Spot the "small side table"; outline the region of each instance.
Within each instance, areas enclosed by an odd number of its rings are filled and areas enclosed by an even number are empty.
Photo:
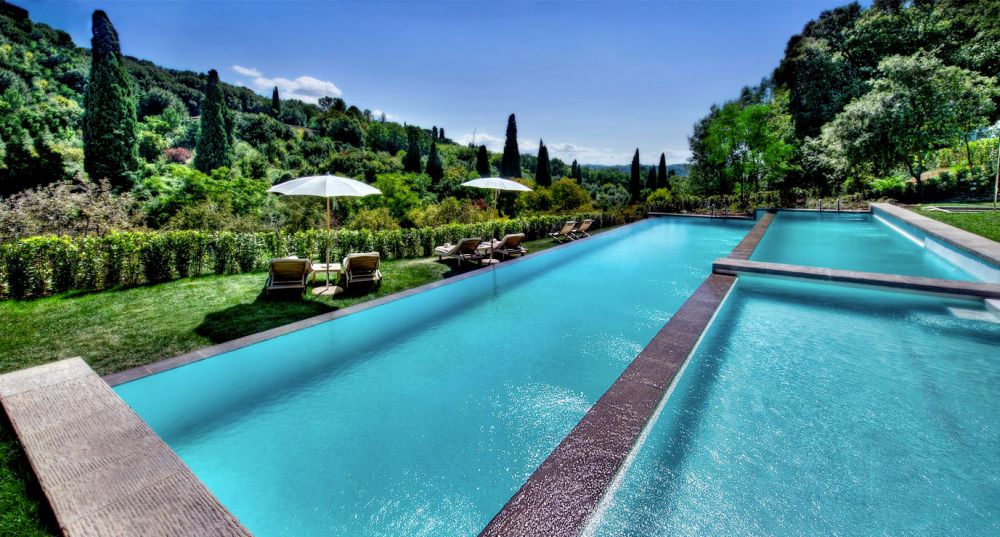
[[[326,274],[328,269],[331,277],[326,281],[326,285],[322,287],[315,287],[312,291],[314,295],[328,296],[332,296],[343,291],[343,289],[335,285],[331,285],[331,282],[338,282],[340,273],[342,268],[340,263],[331,263],[328,265],[324,263],[312,263],[312,281],[315,285],[317,274]]]

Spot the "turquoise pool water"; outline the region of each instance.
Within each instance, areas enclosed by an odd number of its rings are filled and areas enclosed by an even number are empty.
[[[976,278],[869,214],[797,212],[779,211],[751,257],[751,260],[861,271],[971,281]]]
[[[728,254],[750,227],[748,222],[708,222],[692,219],[652,219],[477,276],[294,333],[116,387],[117,393],[151,425],[223,502],[255,535],[473,535],[479,532],[669,318],[707,276],[713,259]]]
[[[998,535],[1000,526],[1000,323],[990,322],[981,302],[969,302],[743,275],[684,372],[613,496],[606,499],[607,509],[592,530],[599,535]]]

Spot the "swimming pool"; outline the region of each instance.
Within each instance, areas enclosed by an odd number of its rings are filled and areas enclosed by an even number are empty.
[[[954,264],[966,259],[959,252],[935,241],[926,249],[924,235],[889,216],[864,213],[822,213],[807,211],[779,211],[750,260],[839,269],[969,281],[983,280]],[[946,255],[953,261],[945,260]]]
[[[850,535],[947,534],[984,535],[1000,532],[1000,416],[996,404],[1000,393],[1000,325],[979,302],[743,275],[735,287],[637,451],[628,470],[621,475],[618,491],[606,497],[603,515],[595,518],[590,529],[596,535],[741,534]]]
[[[752,225],[748,222],[673,218],[648,220],[447,285],[202,361],[117,386],[115,390],[163,438],[238,518],[257,535],[476,535],[704,279],[714,259],[729,253]]]

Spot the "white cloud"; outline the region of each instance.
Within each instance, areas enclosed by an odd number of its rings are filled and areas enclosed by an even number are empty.
[[[254,77],[259,77],[263,74],[255,68],[249,68],[238,65],[233,65],[232,70],[241,75],[245,76]]]
[[[242,83],[248,87],[264,92],[268,92],[274,87],[278,87],[281,97],[287,99],[296,99],[310,103],[316,103],[319,98],[327,96],[340,97],[343,93],[333,82],[322,80],[309,76],[300,76],[294,79],[280,78],[268,78],[256,69],[233,65],[233,71],[243,76],[250,77],[251,81]]]
[[[608,148],[591,147],[569,142],[546,142],[550,157],[557,158],[567,163],[577,160],[580,164],[622,165],[630,163],[635,149],[624,151],[618,151]],[[640,148],[643,165],[648,165],[658,162],[660,152],[664,153],[668,164],[681,163],[685,162],[692,155],[688,149],[674,149],[668,148],[655,151]],[[476,133],[475,138],[476,145],[486,145],[487,149],[494,152],[502,152],[505,139],[486,133]],[[536,154],[538,149],[538,143],[536,138],[525,138],[519,137],[519,148],[522,153]],[[473,133],[467,133],[455,139],[457,143],[465,145],[473,141]]]
[[[466,145],[473,142],[477,145],[485,145],[489,151],[496,152],[502,152],[504,144],[504,139],[485,133],[480,132],[478,133],[466,133],[454,139],[457,144]]]
[[[400,119],[397,115],[390,114],[379,109],[374,109],[376,110],[372,110],[372,116],[375,118],[379,118],[384,113],[387,121],[397,121]]]

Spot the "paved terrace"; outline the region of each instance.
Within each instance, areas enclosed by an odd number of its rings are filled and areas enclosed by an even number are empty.
[[[0,376],[0,403],[19,438],[62,532],[68,536],[250,536],[249,532],[229,513],[167,445],[152,431],[81,358],[73,358],[10,373]]]
[[[482,536],[576,536],[582,531],[632,450],[638,438],[694,349],[736,280],[735,276],[712,274],[701,285],[582,419],[484,529]],[[732,256],[748,259],[773,219],[773,213],[766,213],[733,251]]]

